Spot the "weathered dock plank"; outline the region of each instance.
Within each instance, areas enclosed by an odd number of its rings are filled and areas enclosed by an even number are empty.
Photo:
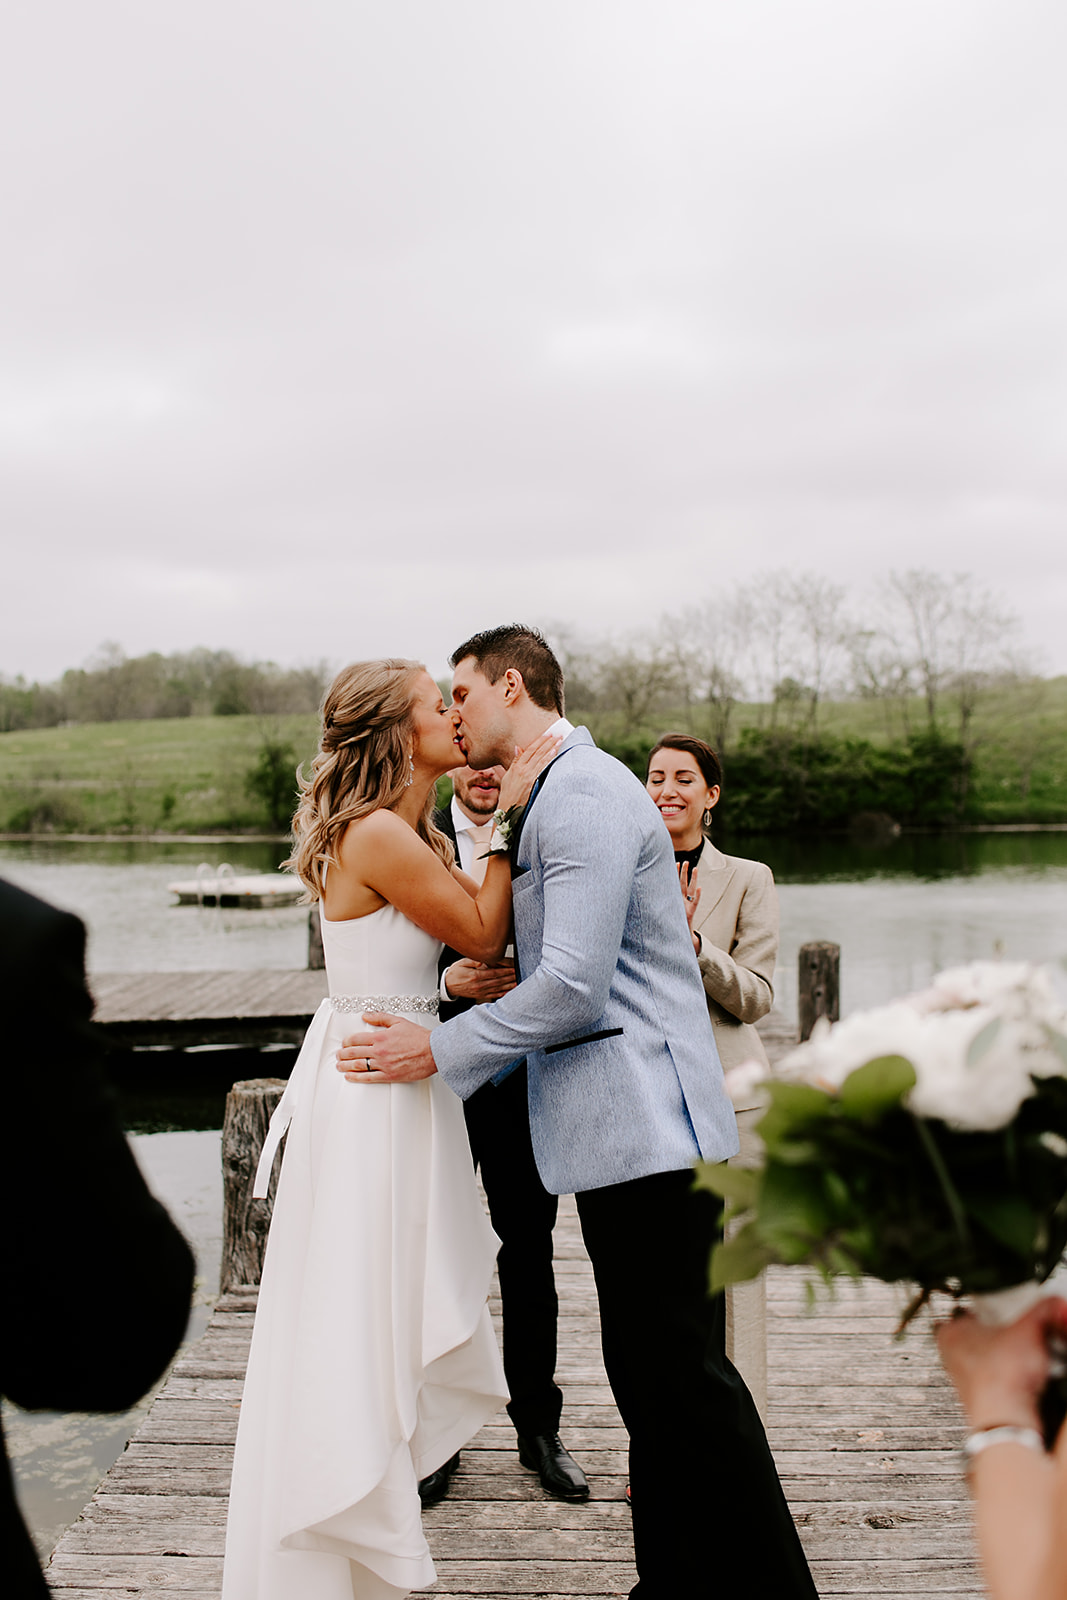
[[[299,1045],[315,1010],[328,991],[325,972],[303,969],[206,972],[92,974],[91,985],[96,1003],[95,1020],[115,1042],[130,1047],[241,1044],[251,1048],[269,1044]]]
[[[799,1275],[779,1269],[768,1276],[770,1439],[821,1596],[979,1600],[983,1593],[972,1548],[970,1509],[956,1454],[962,1423],[925,1326],[916,1326],[902,1343],[892,1341],[900,1297],[878,1284],[847,1285],[808,1316]],[[563,1203],[557,1237],[562,1308],[559,1375],[566,1392],[565,1435],[591,1477],[592,1500],[579,1506],[548,1500],[518,1462],[507,1416],[495,1417],[464,1451],[449,1497],[424,1515],[439,1577],[433,1594],[443,1600],[558,1600],[627,1594],[635,1581],[628,1509],[624,1501],[627,1444],[600,1364],[595,1295],[572,1201]],[[220,1300],[203,1340],[178,1362],[143,1426],[56,1550],[48,1573],[53,1592],[67,1600],[149,1596],[170,1588],[190,1600],[218,1600],[230,1466],[256,1292],[242,1289]]]

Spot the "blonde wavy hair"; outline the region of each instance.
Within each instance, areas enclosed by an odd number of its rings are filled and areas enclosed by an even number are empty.
[[[410,779],[409,757],[413,744],[412,707],[415,681],[424,668],[419,661],[391,658],[353,663],[342,670],[328,687],[323,704],[320,745],[306,776],[302,766],[296,771],[301,798],[292,822],[294,849],[284,867],[298,875],[306,887],[305,902],[322,899],[326,864],[336,862],[336,851],[347,826],[376,810],[393,806],[403,795]],[[452,844],[431,822],[435,794],[431,785],[416,831],[449,868],[455,859]]]

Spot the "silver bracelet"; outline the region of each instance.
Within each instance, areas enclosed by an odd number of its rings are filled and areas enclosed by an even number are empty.
[[[1010,1425],[994,1425],[972,1432],[964,1441],[961,1448],[965,1471],[970,1472],[978,1455],[993,1445],[1000,1443],[1013,1443],[1021,1445],[1041,1455],[1047,1454],[1042,1434],[1035,1428]]]

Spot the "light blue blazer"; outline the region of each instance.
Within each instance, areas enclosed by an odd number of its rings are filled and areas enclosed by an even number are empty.
[[[721,1161],[738,1151],[735,1117],[727,1095],[679,888],[671,839],[655,806],[634,774],[595,746],[587,729],[578,727],[566,739],[525,818],[513,882],[516,950],[523,981],[496,1003],[479,1005],[433,1030],[430,1043],[439,1072],[464,1100],[526,1056],[534,1153],[545,1186],[554,1193],[580,1192],[664,1171],[684,1170],[699,1157]]]

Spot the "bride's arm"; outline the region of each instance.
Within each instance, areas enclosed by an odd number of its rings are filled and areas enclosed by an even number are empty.
[[[510,869],[506,855],[495,855],[489,859],[483,884],[474,897],[411,827],[390,811],[380,810],[349,826],[339,853],[340,876],[366,886],[433,937],[463,954],[487,964],[499,960],[508,941],[511,916]]]
[[[476,887],[464,873],[454,875],[405,821],[384,808],[348,826],[339,853],[339,876],[353,885],[365,886],[430,934],[464,955],[487,964],[499,961],[509,940],[511,920],[511,881],[509,857],[495,852],[487,861],[484,881],[473,896],[467,889]],[[525,804],[537,776],[555,755],[561,740],[544,736],[515,758],[500,787],[501,810]]]

